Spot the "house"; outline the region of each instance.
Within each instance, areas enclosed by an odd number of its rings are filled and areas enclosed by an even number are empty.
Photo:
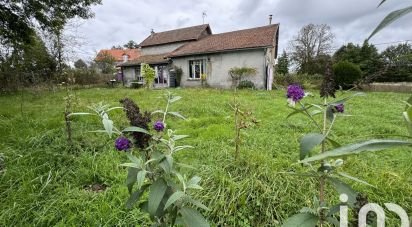
[[[202,74],[206,74],[206,81],[209,86],[220,88],[230,88],[232,85],[232,79],[228,73],[231,68],[236,67],[252,67],[257,69],[257,74],[247,79],[252,81],[257,88],[271,90],[271,86],[273,78],[273,71],[277,54],[277,49],[279,29],[279,25],[277,24],[217,34],[213,34],[208,24],[155,33],[153,32],[139,45],[141,56],[134,60],[119,64],[122,69],[126,85],[135,80],[143,82],[143,78],[140,68],[142,63],[148,64],[155,68],[156,78],[154,87],[171,87],[175,86],[176,75],[175,69],[180,67],[182,74],[179,83],[182,87],[192,87],[201,86],[201,80]]]
[[[101,61],[105,59],[103,58],[109,57],[113,58],[114,62],[115,65],[139,58],[141,54],[140,53],[139,49],[102,49],[104,50],[100,50],[95,59],[97,61]]]

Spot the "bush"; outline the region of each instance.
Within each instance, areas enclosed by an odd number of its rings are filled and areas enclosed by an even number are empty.
[[[323,76],[319,74],[312,74],[314,75],[303,73],[305,74],[279,74],[275,75],[273,87],[278,87],[279,85],[285,87],[286,87],[291,84],[300,84],[305,89],[319,89],[320,86],[323,78]]]
[[[357,81],[361,79],[362,73],[362,72],[359,66],[353,63],[346,61],[341,61],[333,65],[333,70],[335,77],[335,82],[337,86],[340,86],[344,88],[351,88]]]
[[[130,87],[134,89],[138,89],[144,86],[143,85],[143,84],[138,82],[141,82],[137,80],[133,80]]]
[[[248,80],[243,80],[245,81],[241,81],[237,87],[239,89],[255,89],[255,87],[254,83]]]

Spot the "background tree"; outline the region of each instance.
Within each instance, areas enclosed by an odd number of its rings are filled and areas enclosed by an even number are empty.
[[[364,78],[373,77],[377,77],[383,69],[383,63],[380,55],[377,49],[374,45],[370,44],[366,41],[361,46],[350,43],[339,48],[335,53],[333,57],[334,62],[348,61],[359,66],[362,72],[362,77]]]
[[[381,55],[385,65],[386,69],[382,76],[383,77],[378,78],[378,81],[393,82],[412,82],[412,45],[406,43],[404,44],[400,44],[396,46],[390,46],[383,51]]]
[[[133,49],[138,48],[138,45],[135,41],[131,40],[129,42],[123,45],[123,47],[129,49]]]
[[[312,24],[308,24],[301,29],[298,34],[291,43],[291,59],[296,65],[300,73],[313,73],[314,70],[310,68],[313,64],[313,63],[328,56],[332,48],[333,41],[335,37],[331,30],[330,26],[323,24],[318,25]],[[323,74],[323,71],[319,72]]]
[[[116,46],[114,45],[110,48],[113,50],[121,50],[124,48],[122,46],[118,45]]]
[[[37,25],[44,30],[54,31],[52,30],[62,30],[67,21],[73,18],[77,17],[85,19],[92,17],[93,13],[89,10],[92,5],[100,4],[102,0],[64,0],[58,1],[40,0],[34,1],[14,0],[12,1],[3,1],[0,4],[0,13],[2,20],[0,24],[0,38],[2,41],[2,45],[6,45],[16,47],[22,44],[26,44],[32,41],[32,37],[35,32],[36,25]]]
[[[101,71],[102,73],[107,74],[113,73],[115,69],[114,66],[115,62],[115,58],[107,52],[103,52],[97,56],[95,61],[98,67]]]
[[[283,51],[282,55],[280,56],[278,60],[278,64],[276,66],[276,73],[278,74],[282,74],[284,75],[289,73],[289,59],[287,54],[286,51]]]
[[[341,61],[333,65],[333,72],[335,81],[335,85],[343,87],[344,89],[351,88],[361,79],[362,72],[358,65],[355,64],[348,61]]]
[[[74,64],[75,68],[78,69],[87,69],[87,65],[82,59],[78,59]]]

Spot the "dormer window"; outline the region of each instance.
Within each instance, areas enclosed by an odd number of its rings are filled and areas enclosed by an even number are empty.
[[[125,54],[121,57],[123,57],[123,62],[127,62],[129,57],[129,56]]]

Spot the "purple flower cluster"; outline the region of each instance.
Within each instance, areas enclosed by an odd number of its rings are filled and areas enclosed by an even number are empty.
[[[337,104],[339,105],[335,105],[334,108],[337,113],[343,113],[344,111],[344,104]]]
[[[119,151],[125,151],[131,148],[131,141],[127,138],[122,136],[118,138],[117,138],[115,142],[115,148]]]
[[[158,132],[163,131],[165,127],[162,121],[158,121],[156,122],[155,122],[153,126],[154,130],[156,130]]]
[[[287,98],[294,102],[297,102],[301,100],[305,95],[304,91],[301,87],[300,85],[295,84],[293,85],[289,85],[287,91]]]

